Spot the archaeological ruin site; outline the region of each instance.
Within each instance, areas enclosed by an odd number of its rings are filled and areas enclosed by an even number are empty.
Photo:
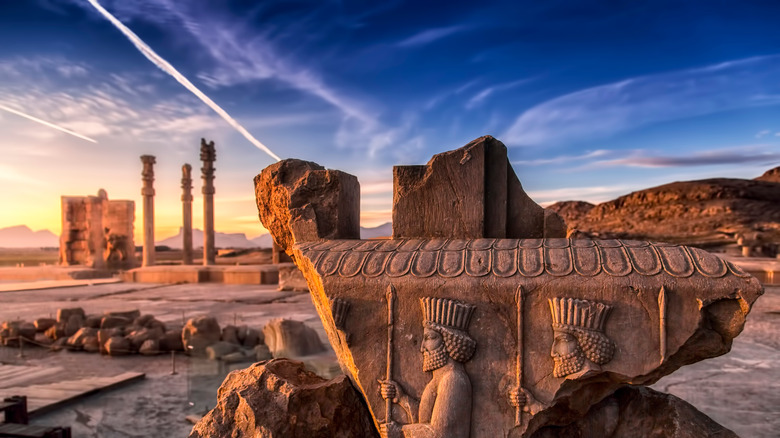
[[[732,254],[716,254],[694,246],[596,233],[571,226],[563,216],[573,217],[570,207],[542,208],[527,195],[499,140],[485,135],[457,149],[434,155],[427,164],[393,167],[392,236],[360,238],[360,184],[355,176],[308,161],[287,158],[262,170],[254,179],[258,218],[273,236],[273,250],[218,256],[214,225],[216,148],[213,142],[200,141],[204,234],[201,254],[193,242],[193,166],[181,165],[182,250],[173,258],[155,248],[155,156],[140,157],[143,244],[137,251],[133,236],[136,215],[134,201],[110,200],[104,189],[95,196],[63,196],[59,266],[0,268],[4,322],[0,331],[0,391],[6,416],[0,435],[65,437],[110,430],[112,421],[127,429],[136,417],[165,410],[167,416],[138,422],[139,431],[197,437],[429,437],[450,438],[533,437],[715,437],[766,436],[777,420],[760,427],[740,422],[740,409],[760,400],[756,414],[769,415],[776,407],[775,385],[759,347],[772,332],[766,308],[751,311],[766,287],[770,293],[757,303],[777,304],[772,270],[757,268],[744,240]]]

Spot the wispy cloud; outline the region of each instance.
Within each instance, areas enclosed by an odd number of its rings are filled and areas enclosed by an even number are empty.
[[[442,27],[427,29],[409,37],[396,44],[400,47],[417,47],[429,44],[436,41],[469,28],[467,26],[459,25],[454,26]]]
[[[45,60],[39,59],[12,58],[0,60],[0,70],[11,79],[0,84],[0,101],[12,108],[24,108],[27,113],[45,114],[49,122],[73,130],[86,137],[116,136],[132,138],[136,141],[145,142],[163,141],[170,145],[178,144],[205,130],[229,129],[224,123],[204,106],[198,105],[194,97],[184,94],[171,96],[161,101],[153,78],[147,75],[125,74],[103,75],[79,64],[85,76],[71,82],[63,82],[71,66],[69,61],[57,58]],[[27,129],[17,134],[41,140],[53,138],[45,131]]]
[[[755,136],[755,138],[759,139],[767,135],[771,135],[771,131],[769,130],[760,130]]]
[[[41,119],[25,113],[20,111],[15,110],[4,105],[0,104],[0,109],[27,119],[40,124],[60,131],[93,143],[97,143],[97,141],[84,135],[80,134],[76,132],[58,125]],[[81,127],[82,129],[85,125],[81,125],[76,127],[77,129]]]
[[[592,164],[596,167],[614,167],[619,166],[653,168],[684,167],[721,165],[744,164],[752,163],[769,165],[780,160],[780,152],[761,150],[761,146],[751,146],[746,148],[740,148],[726,149],[702,152],[686,155],[673,156],[669,155],[651,155],[644,151],[635,151],[630,157],[608,160],[602,160]],[[771,144],[764,147],[776,149]]]
[[[90,4],[124,34],[143,55],[159,68],[170,75],[202,101],[234,128],[251,143],[278,161],[281,159],[278,156],[253,136],[224,110],[201,91],[169,63],[154,51],[134,33],[109,12],[99,4],[97,0],[87,0]]]
[[[662,74],[643,76],[579,91],[544,102],[522,113],[502,136],[505,142],[511,145],[527,146],[545,144],[561,144],[572,140],[605,137],[642,126],[660,122],[698,116],[735,109],[780,104],[780,55],[744,59],[698,68]]]
[[[483,89],[470,98],[466,105],[466,109],[472,109],[480,105],[492,95],[497,92],[505,91],[530,82],[534,80],[533,78],[527,78],[490,86]]]
[[[556,156],[551,158],[545,158],[526,160],[520,160],[512,161],[511,164],[516,165],[522,165],[533,166],[540,165],[561,164],[575,162],[581,162],[598,158],[603,158],[607,156],[614,156],[617,152],[606,150],[597,150],[584,153],[586,154]]]

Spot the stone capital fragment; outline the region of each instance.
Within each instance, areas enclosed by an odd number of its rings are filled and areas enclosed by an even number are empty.
[[[255,179],[259,216],[278,244],[287,250],[306,277],[313,300],[341,366],[366,401],[376,427],[386,436],[476,438],[506,436],[530,436],[546,426],[564,426],[584,417],[594,405],[627,385],[648,385],[684,365],[726,353],[744,325],[749,310],[763,290],[758,281],[730,263],[697,248],[643,241],[573,239],[549,236],[548,230],[565,231],[565,225],[521,197],[496,203],[507,219],[500,231],[486,233],[484,210],[447,210],[465,199],[470,184],[479,187],[484,181],[485,158],[504,146],[491,137],[483,137],[461,149],[435,156],[426,168],[395,168],[396,177],[418,182],[396,187],[394,209],[407,204],[415,214],[394,211],[394,218],[407,217],[392,239],[358,240],[357,234],[341,233],[339,202],[357,187],[357,182],[325,184],[341,178],[313,163],[287,159],[268,167]],[[418,228],[411,220],[414,215],[426,220],[447,211],[467,221],[449,229],[428,221]],[[434,204],[430,187],[437,187],[449,179],[453,188]],[[466,181],[457,181],[459,168],[477,162],[476,171],[459,175]],[[477,190],[474,202],[486,199],[484,190]],[[451,170],[436,177],[439,167]],[[502,181],[514,184],[508,175]]]

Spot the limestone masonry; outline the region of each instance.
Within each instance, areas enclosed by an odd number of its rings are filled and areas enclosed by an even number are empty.
[[[558,215],[539,207],[524,193],[507,160],[505,146],[491,137],[482,137],[459,149],[434,156],[426,166],[403,166],[394,169],[393,238],[388,240],[359,240],[356,231],[360,190],[355,177],[308,162],[288,159],[270,166],[254,179],[261,221],[305,275],[314,302],[342,368],[367,405],[375,427],[386,437],[449,437],[550,436],[556,425],[573,429],[596,422],[605,436],[648,436],[657,425],[669,423],[662,417],[683,412],[686,419],[669,430],[670,436],[696,436],[703,432],[731,437],[730,432],[675,397],[644,390],[627,391],[628,385],[649,385],[682,366],[728,352],[754,301],[764,292],[758,281],[730,263],[697,248],[648,241],[565,239],[566,226]],[[635,409],[607,414],[603,407],[628,397],[635,406],[658,406],[651,410]]]

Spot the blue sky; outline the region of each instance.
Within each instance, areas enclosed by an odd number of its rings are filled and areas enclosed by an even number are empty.
[[[302,158],[358,175],[362,186],[362,216],[365,226],[389,221],[392,195],[392,164],[423,164],[435,153],[456,148],[481,135],[491,134],[509,146],[509,156],[526,190],[539,203],[576,199],[599,202],[643,188],[674,181],[720,176],[751,178],[780,163],[780,3],[749,1],[613,1],[431,2],[103,0],[99,3],[265,146],[282,158]],[[201,136],[217,144],[217,230],[261,234],[253,200],[252,177],[274,161],[172,77],[150,61],[87,0],[0,0],[0,106],[35,117],[95,140],[91,142],[0,110],[0,182],[16,190],[2,190],[0,201],[15,208],[0,211],[0,227],[22,224],[59,231],[59,195],[89,195],[104,187],[111,198],[137,200],[137,231],[140,227],[140,154],[156,154],[157,221],[159,238],[174,234],[180,223],[180,166],[188,161],[196,170]],[[195,223],[201,222],[197,199]]]

